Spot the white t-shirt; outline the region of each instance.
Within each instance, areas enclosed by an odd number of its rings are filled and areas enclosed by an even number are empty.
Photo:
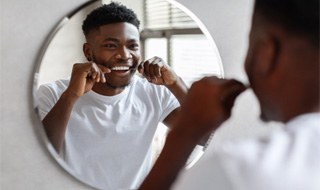
[[[217,189],[220,190],[257,190],[320,190],[320,113],[313,113],[299,116],[288,122],[284,128],[280,129],[264,139],[254,139],[235,144],[228,144],[220,150],[209,155],[206,160],[200,160],[194,167],[189,170],[182,172],[172,190],[196,190],[194,189],[209,190]]]
[[[151,168],[152,161],[151,148],[152,140],[157,127],[158,123],[164,120],[179,104],[177,100],[166,87],[151,84],[146,80],[135,75],[130,85],[120,94],[113,96],[104,96],[91,91],[79,98],[73,108],[65,136],[64,147],[62,151],[64,160],[71,169],[78,173],[81,179],[90,184],[102,189],[108,189],[113,190],[122,189],[137,188]],[[69,80],[60,80],[53,83],[40,86],[38,93],[39,101],[38,107],[41,120],[48,113],[68,86]]]

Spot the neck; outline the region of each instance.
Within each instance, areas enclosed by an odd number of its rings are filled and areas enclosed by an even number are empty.
[[[105,96],[113,96],[119,94],[124,90],[126,86],[116,87],[108,83],[97,83],[93,86],[92,90],[97,93]]]

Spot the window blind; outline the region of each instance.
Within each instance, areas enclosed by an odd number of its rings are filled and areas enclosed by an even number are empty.
[[[154,56],[159,56],[169,64],[175,71],[178,75],[184,79],[185,83],[189,86],[195,81],[205,76],[215,75],[220,77],[222,75],[222,70],[220,64],[220,58],[215,49],[214,42],[210,41],[202,32],[195,21],[188,15],[178,8],[164,0],[145,0],[144,19],[145,29],[141,32],[141,36],[144,43],[144,49],[143,54],[145,59],[148,59]]]
[[[152,29],[161,29],[166,28],[164,29],[181,28],[197,28],[197,24],[192,20],[192,18],[178,8],[168,2],[164,0],[145,0],[145,5],[144,3],[145,9],[144,14],[144,22],[145,28]]]

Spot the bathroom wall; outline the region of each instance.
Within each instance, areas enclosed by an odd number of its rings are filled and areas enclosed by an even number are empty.
[[[1,40],[0,89],[0,101],[1,145],[0,152],[1,164],[0,189],[21,190],[19,189],[30,190],[39,189],[43,190],[64,189],[73,190],[92,189],[76,180],[61,168],[51,156],[41,140],[41,134],[38,129],[39,123],[32,111],[32,96],[33,74],[38,55],[46,38],[55,25],[67,14],[86,1],[82,0],[44,0],[40,1],[34,0],[25,1],[11,0],[1,0],[0,4],[1,10],[0,22]],[[197,15],[207,27],[215,40],[224,64],[226,77],[232,77],[246,81],[242,67],[247,47],[247,37],[250,23],[252,0],[178,0]],[[251,92],[246,92],[239,98],[233,111],[234,115],[231,120],[225,123],[223,128],[217,132],[213,142],[208,151],[204,156],[217,146],[227,140],[235,140],[248,137],[267,134],[270,128],[277,127],[273,124],[267,127],[258,120],[258,112],[259,108],[256,101]]]
[[[53,160],[39,137],[39,130],[37,130],[37,121],[32,112],[32,99],[31,92],[33,80],[33,71],[37,57],[46,38],[55,25],[59,22],[62,17],[84,2],[86,0],[45,0],[41,1],[33,0],[26,1],[10,0],[1,0],[1,63],[1,113],[0,111],[1,135],[1,190],[33,190],[38,189],[45,190],[68,189],[75,189],[80,190],[89,188],[77,181],[57,165],[55,160]]]

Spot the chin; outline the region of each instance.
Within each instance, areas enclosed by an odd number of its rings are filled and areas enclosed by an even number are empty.
[[[260,119],[264,122],[268,122],[271,121],[265,114],[261,113],[260,115]]]
[[[132,81],[133,77],[133,75],[128,75],[130,76],[115,78],[111,79],[109,78],[110,80],[108,81],[107,79],[106,85],[115,89],[120,88],[124,88],[129,85]]]
[[[277,112],[269,111],[265,111],[261,110],[260,119],[264,122],[278,121],[282,122],[281,118],[279,117],[280,116],[275,113]]]
[[[109,82],[111,83],[107,82],[106,83],[107,86],[112,88],[115,89],[124,88],[128,86],[128,84],[129,86],[131,82],[131,78],[130,80],[123,82],[124,81],[118,82]]]

